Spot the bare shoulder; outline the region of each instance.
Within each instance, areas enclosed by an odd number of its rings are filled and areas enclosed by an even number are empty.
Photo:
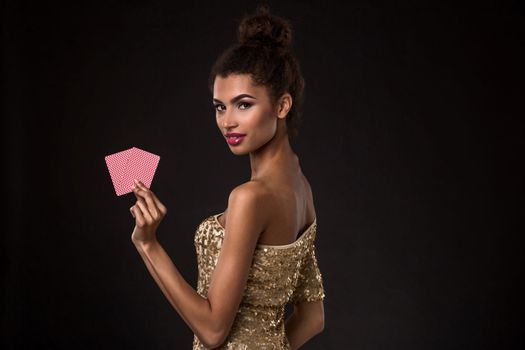
[[[255,181],[249,181],[235,187],[231,192],[228,199],[228,207],[225,212],[227,217],[226,221],[238,219],[242,218],[243,220],[248,219],[254,222],[262,231],[267,224],[268,214],[268,207],[271,202],[271,191],[262,183]]]
[[[244,183],[237,186],[231,191],[229,199],[233,197],[238,198],[242,200],[265,200],[271,193],[267,187],[263,183],[256,181],[249,181]]]

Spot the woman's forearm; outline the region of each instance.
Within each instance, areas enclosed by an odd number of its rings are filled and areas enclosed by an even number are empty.
[[[209,301],[198,294],[194,288],[187,283],[159,242],[156,240],[148,244],[134,243],[147,268],[167,299],[197,336],[204,343],[212,343],[219,331],[214,328],[215,322],[213,322],[211,309]]]

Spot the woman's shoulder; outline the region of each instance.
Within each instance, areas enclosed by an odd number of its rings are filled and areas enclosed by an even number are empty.
[[[250,180],[239,185],[232,189],[230,193],[230,198],[234,197],[248,199],[264,200],[270,197],[272,193],[268,187],[263,182]]]
[[[266,218],[259,217],[268,211],[267,210],[272,202],[271,197],[272,193],[271,192],[264,183],[250,180],[237,186],[231,190],[228,199],[228,205],[224,213],[225,214],[229,211],[232,206],[251,206],[257,208],[258,217],[263,220]]]

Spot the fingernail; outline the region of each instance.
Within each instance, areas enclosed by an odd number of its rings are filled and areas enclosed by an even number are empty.
[[[134,181],[137,185],[139,181],[136,179],[134,179]]]

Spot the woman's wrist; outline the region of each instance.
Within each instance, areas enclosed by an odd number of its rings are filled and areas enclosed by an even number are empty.
[[[142,240],[138,240],[132,239],[132,241],[135,246],[138,250],[142,250],[144,251],[148,249],[153,246],[157,245],[158,244],[158,240],[156,238],[154,239],[148,240],[146,241]]]

